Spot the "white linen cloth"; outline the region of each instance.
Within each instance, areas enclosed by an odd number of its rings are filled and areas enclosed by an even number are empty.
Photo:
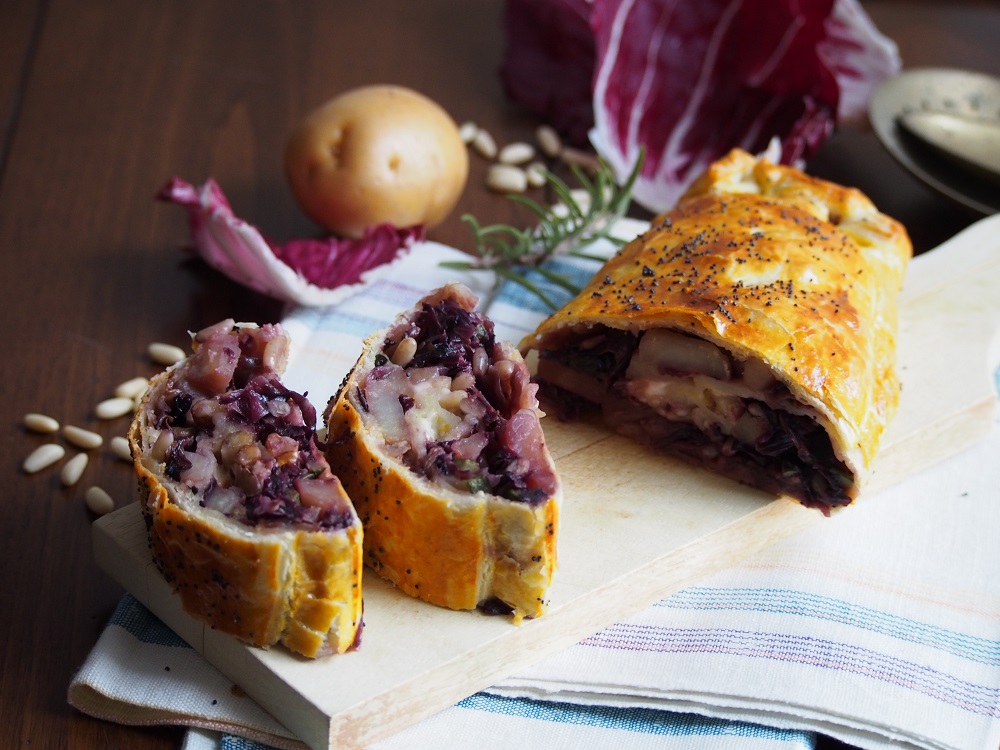
[[[700,582],[373,747],[590,748],[813,748],[819,732],[864,748],[996,749],[1000,739],[1000,430],[985,442],[778,543],[735,566]],[[259,741],[278,747],[301,747],[287,731],[127,595],[69,689],[69,701],[82,711],[115,721],[138,724],[170,723],[190,726],[186,750],[260,748]],[[363,338],[445,281],[458,278],[482,296],[500,337],[516,342],[548,312],[534,296],[509,282],[490,300],[490,275],[445,270],[437,262],[463,255],[429,242],[415,249],[397,277],[379,280],[337,308],[293,310],[285,321],[295,344],[285,383],[322,405],[354,363]],[[596,266],[560,259],[560,270],[585,278]]]

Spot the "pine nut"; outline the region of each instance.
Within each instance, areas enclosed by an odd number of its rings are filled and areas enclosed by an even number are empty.
[[[115,389],[113,394],[117,397],[135,399],[139,398],[145,391],[150,383],[146,377],[138,376],[120,384]]]
[[[488,159],[493,159],[497,153],[497,146],[495,140],[489,132],[483,129],[479,129],[472,141],[473,148],[482,156]]]
[[[60,445],[56,443],[46,443],[38,447],[27,456],[24,461],[22,466],[25,473],[33,474],[52,465],[61,459],[65,454],[65,449]]]
[[[461,402],[469,397],[466,392],[453,390],[441,397],[439,404],[444,409],[453,412],[458,412]]]
[[[471,372],[463,371],[456,375],[452,382],[451,387],[453,391],[460,391],[465,392],[470,388],[475,386],[475,378]]]
[[[535,135],[540,148],[546,156],[553,158],[559,155],[562,150],[562,144],[561,139],[557,131],[549,125],[542,125],[537,128]]]
[[[33,432],[45,434],[49,434],[57,431],[60,426],[58,421],[49,416],[37,413],[29,413],[25,415],[23,422],[26,428]]]
[[[186,357],[185,352],[178,347],[168,344],[158,342],[150,343],[147,349],[147,354],[155,363],[167,366],[173,365],[182,360]]]
[[[414,338],[407,336],[400,341],[396,346],[390,358],[393,363],[404,368],[412,361],[417,349],[417,343]]]
[[[110,447],[115,456],[124,461],[130,462],[132,461],[131,450],[127,438],[120,436],[114,436],[110,442]]]
[[[106,491],[97,486],[92,486],[86,490],[84,496],[85,502],[88,508],[97,515],[103,515],[115,509],[115,502]]]
[[[78,453],[63,466],[60,475],[63,485],[67,486],[71,486],[77,483],[81,477],[88,463],[88,455],[85,453]]]
[[[134,405],[132,399],[119,397],[114,397],[103,401],[98,404],[95,409],[96,416],[100,419],[112,419],[123,416],[133,411]]]
[[[504,164],[517,165],[525,164],[535,157],[535,150],[530,144],[522,142],[514,142],[504,146],[498,153],[498,161]]]
[[[527,184],[531,187],[543,187],[546,183],[546,168],[544,164],[540,162],[531,162],[525,169]]]
[[[480,130],[477,124],[471,121],[467,121],[462,123],[459,129],[459,135],[464,144],[471,144]]]
[[[524,192],[527,187],[527,178],[524,170],[512,165],[494,164],[490,168],[487,174],[486,183],[489,188],[496,192],[517,193]]]
[[[472,359],[472,364],[473,374],[478,377],[480,377],[485,374],[489,365],[489,357],[484,348],[480,346],[473,352]]]
[[[71,425],[66,425],[63,431],[64,436],[68,442],[78,447],[85,449],[95,449],[99,447],[103,444],[103,440],[102,436],[94,432]]]

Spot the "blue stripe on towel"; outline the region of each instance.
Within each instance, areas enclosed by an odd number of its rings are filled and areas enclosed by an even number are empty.
[[[457,707],[538,720],[588,726],[662,736],[735,736],[789,742],[799,742],[811,748],[815,737],[811,732],[783,730],[752,723],[709,718],[696,715],[650,709],[583,705],[516,698],[508,698],[479,693],[458,702]]]
[[[137,639],[145,643],[174,647],[189,647],[187,643],[166,626],[136,599],[130,594],[126,593],[119,603],[108,624],[119,626],[124,629]]]
[[[624,651],[662,653],[694,653],[717,654],[795,663],[853,674],[913,691],[971,713],[1000,718],[1000,690],[997,686],[978,684],[931,667],[891,656],[868,648],[811,636],[783,633],[751,631],[728,628],[678,628],[620,623],[582,641],[581,645]]]
[[[497,295],[496,301],[523,309],[533,311],[545,317],[553,311],[536,295],[516,282],[504,281]],[[563,276],[571,283],[579,287],[583,287],[600,267],[596,262],[576,259],[558,258],[547,261],[544,265],[545,269]],[[527,269],[520,272],[525,279],[540,289],[556,306],[560,307],[570,300],[573,295],[562,287],[548,280],[535,270]]]
[[[1000,642],[955,631],[842,600],[801,591],[782,589],[754,589],[690,587],[660,601],[656,606],[676,609],[753,611],[806,617],[845,624],[868,631],[941,650],[971,661],[994,666],[1000,665]]]

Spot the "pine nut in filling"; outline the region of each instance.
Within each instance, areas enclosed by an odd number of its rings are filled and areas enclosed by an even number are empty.
[[[71,425],[64,426],[63,434],[67,441],[76,446],[85,449],[95,449],[99,447],[103,444],[103,439],[101,435],[91,431]]]
[[[462,401],[469,397],[463,390],[453,390],[440,398],[439,403],[442,408],[452,412],[458,412]]]
[[[478,347],[474,352],[472,358],[472,364],[473,374],[479,377],[485,374],[489,365],[489,358],[487,353],[483,347]]]
[[[500,360],[495,363],[496,370],[502,382],[503,381],[508,381],[512,376],[516,368],[516,366],[514,362],[510,360]]]
[[[67,486],[71,486],[77,483],[81,477],[88,463],[88,455],[85,453],[78,453],[63,466],[60,475],[63,485]]]
[[[475,377],[470,372],[459,372],[452,381],[452,391],[465,391],[475,386]]]
[[[55,419],[46,415],[38,413],[29,413],[25,415],[23,422],[26,428],[33,432],[44,434],[48,434],[56,432],[60,427],[59,422]]]
[[[27,473],[32,474],[42,470],[52,465],[61,459],[65,454],[65,448],[57,443],[46,443],[38,447],[27,456],[22,465],[23,470]]]
[[[402,339],[396,346],[389,359],[395,364],[401,367],[405,367],[412,361],[417,349],[417,343],[414,338],[407,336]]]

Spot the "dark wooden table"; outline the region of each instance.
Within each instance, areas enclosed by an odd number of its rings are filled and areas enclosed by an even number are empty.
[[[135,496],[131,471],[104,448],[95,452],[79,486],[64,489],[55,470],[25,476],[20,462],[43,438],[22,429],[23,414],[39,410],[67,423],[98,429],[107,439],[125,430],[124,420],[99,423],[92,412],[126,378],[155,373],[144,352],[151,340],[186,346],[186,332],[226,317],[265,322],[280,318],[280,305],[236,285],[178,252],[188,233],[180,209],[154,202],[153,194],[172,175],[199,182],[212,175],[223,185],[236,211],[278,239],[316,233],[291,198],[282,175],[282,145],[294,122],[320,102],[353,85],[388,81],[416,88],[440,102],[458,120],[475,119],[503,142],[530,137],[538,120],[505,101],[497,73],[503,45],[501,1],[377,0],[362,3],[139,0],[6,0],[0,7],[0,272],[7,343],[2,359],[0,510],[5,518],[0,535],[0,748],[177,748],[182,730],[126,728],[80,715],[66,704],[66,689],[123,593],[92,562],[89,527],[93,518],[81,499],[85,486],[102,485],[123,506]],[[1000,73],[1000,8],[994,2],[869,0],[866,7],[879,27],[898,42],[907,67],[934,65]],[[849,127],[835,135],[809,165],[814,173],[856,185],[909,227],[918,251],[928,250],[977,218],[936,196],[897,165],[866,127]],[[489,222],[514,220],[507,202],[483,188],[485,161],[473,158],[469,185],[455,214],[430,237],[459,247],[468,246],[469,232],[457,217],[468,211]]]

